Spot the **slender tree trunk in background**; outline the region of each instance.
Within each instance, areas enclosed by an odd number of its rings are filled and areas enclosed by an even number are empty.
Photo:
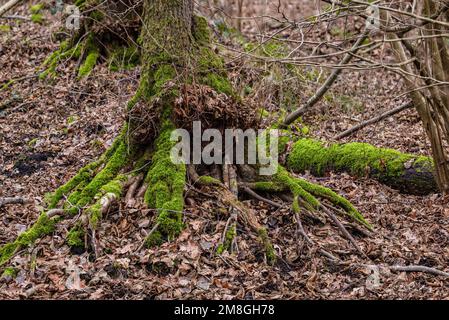
[[[397,59],[403,63],[409,60],[408,52],[415,60],[414,67],[410,64],[403,64],[401,67],[405,73],[403,76],[416,109],[421,119],[427,135],[431,144],[432,152],[435,164],[435,175],[440,189],[444,194],[449,194],[449,155],[448,151],[449,133],[449,86],[436,83],[436,81],[445,82],[449,80],[449,69],[447,68],[449,61],[447,40],[440,37],[426,39],[421,47],[414,46],[406,40],[401,40],[401,36],[389,32],[388,36],[392,43],[392,47]],[[434,0],[425,0],[420,8],[424,16],[431,16],[436,13],[439,8]],[[440,25],[430,23],[424,27],[424,33],[429,36],[440,34],[443,32]],[[389,21],[387,12],[382,11],[382,21]],[[426,86],[427,89],[418,89]],[[420,80],[417,75],[421,76]]]

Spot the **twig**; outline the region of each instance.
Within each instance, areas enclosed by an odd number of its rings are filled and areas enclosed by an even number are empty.
[[[306,233],[304,229],[298,213],[296,213],[295,216],[297,223],[298,229],[297,227],[298,232],[306,241],[310,245],[317,246],[317,245]],[[319,247],[318,248],[318,252],[331,260],[338,261],[340,261],[340,259],[336,257],[327,251]]]
[[[326,213],[337,226],[343,234],[350,242],[362,256],[366,257],[366,255],[360,248],[355,240],[347,230],[345,227],[338,219],[325,205],[320,205],[321,209]]]
[[[148,239],[148,237],[152,235],[157,229],[159,227],[159,223],[156,223],[153,227],[145,237],[145,239],[137,249],[137,251],[141,250],[144,246],[146,242],[146,239]]]
[[[354,126],[339,134],[334,137],[334,139],[338,140],[348,136],[357,131],[370,125],[374,124],[383,120],[391,116],[413,107],[413,103],[412,102],[408,102],[408,103],[402,105],[398,107],[392,109],[380,115],[370,119],[362,122],[359,124]]]
[[[397,265],[393,266],[389,266],[390,270],[394,271],[415,272],[419,272],[428,273],[445,277],[449,278],[449,273],[429,267],[416,265],[408,266],[402,266]]]
[[[57,215],[61,215],[65,213],[65,210],[63,209],[52,209],[50,210],[46,213],[48,218],[51,218]]]
[[[262,201],[268,204],[277,208],[281,208],[284,206],[278,203],[261,196],[251,189],[245,186],[243,186],[242,189],[244,191],[249,195],[253,197],[258,200]]]
[[[0,8],[0,16],[1,16],[14,7],[22,0],[11,0],[9,1],[1,7]]]
[[[343,70],[343,67],[348,64],[351,60],[354,54],[356,54],[360,47],[367,38],[370,32],[367,29],[362,35],[356,42],[353,46],[343,58],[336,69],[334,69],[330,76],[329,76],[325,82],[311,98],[307,101],[305,105],[301,107],[287,115],[283,122],[282,126],[288,126],[301,116],[318,102],[330,88],[337,79],[340,74]]]
[[[31,21],[31,18],[23,16],[15,15],[7,15],[9,16],[4,16],[0,17],[0,19],[5,19],[16,20],[14,19],[20,20]]]
[[[5,198],[0,198],[0,208],[5,205],[12,204],[23,204],[30,203],[30,200],[20,197],[7,197]]]

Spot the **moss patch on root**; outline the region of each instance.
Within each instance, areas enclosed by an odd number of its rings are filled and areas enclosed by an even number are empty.
[[[219,244],[219,245],[216,252],[218,253],[216,254],[221,254],[225,251],[229,251],[231,249],[233,241],[236,236],[236,225],[234,224],[231,226],[230,226],[225,235],[225,238],[223,243]]]
[[[99,172],[95,176],[86,186],[79,195],[79,199],[75,205],[67,211],[71,214],[74,214],[78,213],[79,209],[84,207],[89,204],[102,189],[103,185],[104,186],[117,177],[120,170],[133,158],[134,154],[134,150],[128,150],[128,146],[125,142],[121,141],[114,153],[107,162],[103,169]]]
[[[282,166],[278,166],[277,173],[271,177],[271,181],[262,181],[252,184],[253,188],[260,191],[271,192],[277,192],[290,191],[293,195],[294,201],[293,199],[292,208],[293,212],[299,212],[302,205],[306,209],[312,211],[319,209],[321,203],[317,198],[323,198],[342,208],[348,216],[365,226],[371,230],[373,229],[372,225],[367,222],[359,211],[346,199],[330,189],[317,184],[311,183],[303,179],[294,177]]]
[[[155,152],[152,159],[153,163],[148,172],[145,181],[150,186],[147,190],[144,197],[145,201],[150,207],[158,210],[158,215],[156,221],[158,225],[157,231],[153,232],[147,240],[147,245],[151,246],[159,243],[165,238],[172,239],[178,235],[183,228],[182,213],[184,206],[183,194],[186,181],[186,166],[183,164],[174,164],[171,159],[170,154],[175,142],[170,140],[171,133],[175,128],[173,124],[168,120],[166,120],[158,137],[155,142]]]
[[[0,266],[4,264],[11,259],[16,252],[20,249],[31,245],[38,239],[53,232],[56,222],[56,220],[48,217],[46,213],[42,213],[32,227],[27,230],[19,235],[15,241],[10,243],[6,244],[0,248]]]
[[[15,268],[11,267],[7,267],[2,274],[2,276],[0,278],[5,279],[13,279],[17,276],[18,272],[19,271]]]
[[[262,229],[259,229],[258,234],[264,247],[265,255],[267,259],[267,263],[271,265],[273,265],[276,261],[276,254],[273,246],[268,235],[268,231],[264,228],[260,228]]]
[[[97,199],[96,203],[89,208],[87,212],[89,217],[89,224],[92,229],[96,229],[100,220],[102,219],[103,210],[103,201],[107,200],[118,199],[122,196],[123,190],[125,184],[128,179],[127,175],[118,175],[115,179],[106,184],[100,188],[100,192],[94,198]]]
[[[326,147],[322,142],[311,139],[300,139],[294,145],[287,159],[287,166],[292,170],[298,172],[310,171],[314,174],[319,176],[323,175],[328,171],[345,171],[353,175],[361,177],[365,176],[370,177],[395,188],[407,192],[421,194],[429,193],[433,191],[437,191],[437,185],[433,178],[434,166],[432,158],[423,156],[418,156],[411,154],[402,153],[396,150],[383,148],[378,148],[366,143],[333,144]]]
[[[78,71],[78,78],[81,78],[89,76],[96,64],[98,59],[100,56],[100,52],[98,47],[96,43],[95,42],[95,37],[91,34],[90,34],[86,42],[84,50],[85,50],[86,54],[86,58],[82,64],[81,65]]]
[[[77,224],[68,232],[66,240],[68,245],[71,247],[83,248],[85,247],[85,243],[84,239],[85,235],[85,231],[82,225],[78,224]]]

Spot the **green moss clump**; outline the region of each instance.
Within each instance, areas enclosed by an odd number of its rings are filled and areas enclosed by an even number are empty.
[[[261,228],[258,232],[260,239],[264,246],[265,253],[267,260],[268,264],[273,265],[276,261],[276,254],[273,246],[269,238],[267,230],[265,228]]]
[[[19,271],[15,268],[11,267],[7,267],[2,274],[1,278],[5,278],[8,279],[8,278],[12,279],[16,277],[18,272]]]
[[[354,219],[367,227],[368,229],[373,230],[373,226],[367,222],[359,211],[346,199],[330,189],[317,184],[311,183],[303,179],[296,179],[297,182],[308,192],[316,196],[328,199],[328,200],[344,209],[347,214]]]
[[[15,252],[21,248],[26,247],[31,245],[39,238],[52,232],[53,232],[56,221],[57,220],[48,218],[47,213],[42,213],[32,227],[26,231],[20,234],[14,242],[9,243],[5,245],[0,248],[0,266],[7,262],[10,258],[11,259]]]
[[[81,44],[77,44],[71,48],[69,41],[65,40],[65,41],[61,42],[59,49],[50,54],[43,63],[42,66],[47,68],[39,75],[39,79],[44,79],[50,75],[55,75],[57,66],[61,60],[71,58],[79,58],[81,55],[83,47]]]
[[[270,192],[281,192],[285,190],[286,189],[285,186],[282,185],[278,183],[270,181],[258,181],[260,182],[255,182],[253,186],[252,187],[257,190],[261,191]]]
[[[76,205],[75,210],[69,212],[75,214],[78,212],[77,208],[81,208],[89,204],[96,195],[100,192],[102,187],[112,180],[117,177],[118,172],[127,164],[129,160],[133,158],[135,151],[131,149],[129,154],[127,144],[122,141],[117,147],[114,153],[110,158],[103,169],[95,176],[83,190],[79,196],[79,200]]]
[[[81,78],[88,76],[91,72],[95,66],[100,55],[98,49],[96,50],[91,50],[88,54],[84,62],[80,67],[78,73],[78,77]]]
[[[303,199],[308,209],[313,210],[317,209],[320,205],[320,203],[315,197],[305,190],[298,181],[298,180],[291,176],[286,169],[279,165],[277,172],[273,177],[273,181],[285,186],[292,192],[294,197],[299,197]]]
[[[211,40],[210,32],[207,20],[205,17],[198,16],[194,16],[194,21],[193,19],[194,26],[193,30],[195,30],[193,34],[195,39],[198,44],[207,45],[209,45]]]
[[[232,95],[233,93],[233,88],[231,84],[228,79],[213,72],[212,73],[208,73],[203,79],[203,83],[211,87],[217,91],[218,92],[223,93],[228,95]]]
[[[37,4],[30,7],[31,19],[32,22],[41,24],[43,21],[43,16],[41,13],[42,9],[44,8],[44,4],[42,3],[38,4]]]
[[[102,219],[102,205],[103,197],[113,197],[118,200],[122,194],[124,185],[129,178],[125,175],[118,175],[115,179],[106,184],[100,188],[100,192],[94,197],[98,201],[88,209],[89,221],[91,229],[96,229],[100,220]]]
[[[32,14],[31,17],[31,21],[35,23],[41,24],[43,21],[43,15],[39,13],[35,14]]]
[[[224,242],[219,245],[217,249],[217,254],[222,254],[224,251],[229,250],[231,249],[232,243],[236,235],[236,225],[234,224],[231,226],[230,226],[225,235],[225,237]]]
[[[210,176],[200,176],[198,180],[195,182],[201,185],[221,185],[221,181],[217,179]]]
[[[193,35],[197,46],[195,48],[196,54],[194,55],[198,68],[198,72],[200,77],[201,83],[209,86],[216,90],[217,92],[227,94],[227,95],[237,97],[229,80],[228,80],[226,71],[224,67],[224,60],[220,57],[210,48],[211,38],[210,32],[207,21],[204,17],[194,16],[194,22]]]
[[[32,14],[36,14],[40,12],[44,7],[44,4],[43,3],[39,3],[39,4],[34,5],[30,7],[30,11]]]
[[[57,189],[52,193],[46,195],[45,200],[49,209],[55,208],[64,195],[68,195],[71,191],[84,182],[84,183],[92,177],[96,168],[101,165],[100,161],[96,161],[89,164],[83,168],[73,177],[65,184]],[[72,196],[70,203],[74,204],[77,202],[72,202],[80,195]]]
[[[77,224],[68,232],[67,237],[67,244],[71,247],[85,248],[85,242],[84,240],[85,234],[84,228],[79,224]]]
[[[11,31],[11,27],[8,25],[0,25],[0,32],[6,32],[4,33]]]

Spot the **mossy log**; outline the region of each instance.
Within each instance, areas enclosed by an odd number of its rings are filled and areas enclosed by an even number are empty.
[[[358,143],[332,144],[327,146],[322,142],[311,139],[301,139],[295,142],[287,158],[287,167],[294,172],[299,172],[310,171],[313,175],[322,176],[330,171],[345,172],[358,177],[369,177],[400,191],[400,192],[417,195],[423,195],[438,192],[438,187],[434,175],[434,164],[431,157],[413,155],[413,154],[402,153],[396,150],[383,148],[378,148],[366,143]]]

